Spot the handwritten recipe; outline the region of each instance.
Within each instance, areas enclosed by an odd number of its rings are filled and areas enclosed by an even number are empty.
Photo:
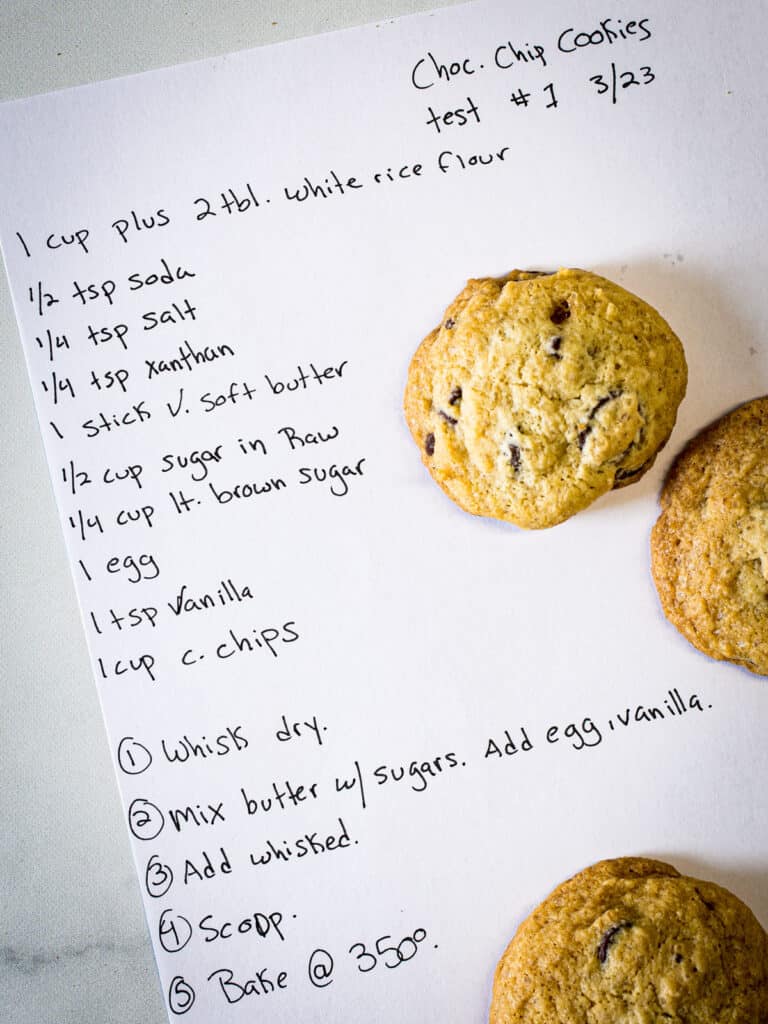
[[[489,1],[6,104],[0,108],[0,237],[169,1017],[205,1021],[485,1021],[494,964],[518,923],[556,882],[598,859],[625,854],[666,855],[726,872],[766,860],[768,817],[744,781],[768,769],[764,732],[768,694],[758,680],[693,652],[663,620],[648,573],[647,542],[663,472],[689,435],[739,399],[768,390],[767,342],[757,329],[765,270],[761,230],[751,199],[764,189],[753,136],[768,102],[746,91],[766,12],[756,5],[735,32],[745,60],[735,67],[721,47],[726,14],[651,0],[636,8],[583,0],[530,8]],[[668,450],[644,483],[606,498],[559,528],[529,533],[461,513],[428,481],[402,421],[401,400],[409,358],[466,278],[564,264],[604,271],[658,306],[684,341],[691,369],[690,390]],[[739,327],[715,332],[737,307]]]

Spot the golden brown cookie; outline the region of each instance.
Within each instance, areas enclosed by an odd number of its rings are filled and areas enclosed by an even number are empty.
[[[608,491],[636,481],[646,472],[671,432],[687,383],[687,368],[681,342],[655,309],[614,283],[584,270],[564,269],[552,274],[515,271],[503,278],[471,280],[447,310],[440,325],[422,343],[411,361],[404,401],[407,422],[430,474],[452,499],[469,512],[535,528],[555,526]]]
[[[489,1024],[760,1024],[768,1023],[768,936],[749,909],[731,893],[715,884],[680,875],[668,864],[642,858],[625,858],[600,862],[562,884],[524,921],[504,953],[496,970]]]
[[[768,396],[748,402],[710,426],[688,444],[673,465],[661,493],[662,512],[653,529],[651,540],[652,571],[665,615],[695,647],[714,658],[732,661],[758,674],[768,675]]]

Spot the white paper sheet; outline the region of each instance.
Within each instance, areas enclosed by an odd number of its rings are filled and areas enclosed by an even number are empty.
[[[575,2],[538,4],[481,3],[7,104],[0,108],[0,235],[170,1020],[484,1021],[494,964],[519,921],[558,881],[598,858],[649,853],[732,887],[767,922],[765,777],[768,689],[756,677],[697,655],[662,618],[648,571],[648,535],[664,470],[689,435],[733,404],[768,390],[768,350],[763,336],[766,96],[760,85],[766,7],[747,2],[735,21],[721,5]],[[461,513],[426,477],[399,410],[409,356],[467,277],[562,265],[588,266],[619,281],[659,307],[686,343],[691,384],[669,449],[647,477],[552,531],[529,533]]]

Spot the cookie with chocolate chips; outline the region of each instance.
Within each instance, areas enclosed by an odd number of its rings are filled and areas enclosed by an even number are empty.
[[[761,675],[768,676],[768,396],[749,401],[716,422],[691,441],[675,461],[660,495],[662,512],[653,529],[651,540],[652,572],[665,615],[694,646],[714,659],[731,661]]]
[[[421,343],[410,364],[404,402],[406,419],[430,474],[452,499],[468,512],[512,522],[530,529],[559,524],[609,490],[637,481],[648,469],[671,432],[687,383],[687,367],[681,342],[655,309],[619,286],[585,270],[564,269],[554,273],[514,271],[503,278],[472,280],[448,308],[440,325]]]
[[[599,862],[559,886],[521,925],[496,967],[489,1024],[609,1024],[671,1021],[698,1024],[764,1024],[768,1021],[768,936],[749,909],[731,893],[717,885],[681,875],[669,864],[642,858],[624,858]]]

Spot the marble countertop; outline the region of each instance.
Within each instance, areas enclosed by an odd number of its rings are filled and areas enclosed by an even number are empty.
[[[0,274],[0,376],[5,388],[0,415],[2,435],[3,529],[0,536],[3,588],[0,742],[0,966],[1,1018],[12,1024],[159,1024],[166,1018],[99,707],[7,285]],[[0,101],[348,26],[390,18],[436,6],[432,0],[190,0],[160,3],[155,0],[4,0],[0,6]]]

